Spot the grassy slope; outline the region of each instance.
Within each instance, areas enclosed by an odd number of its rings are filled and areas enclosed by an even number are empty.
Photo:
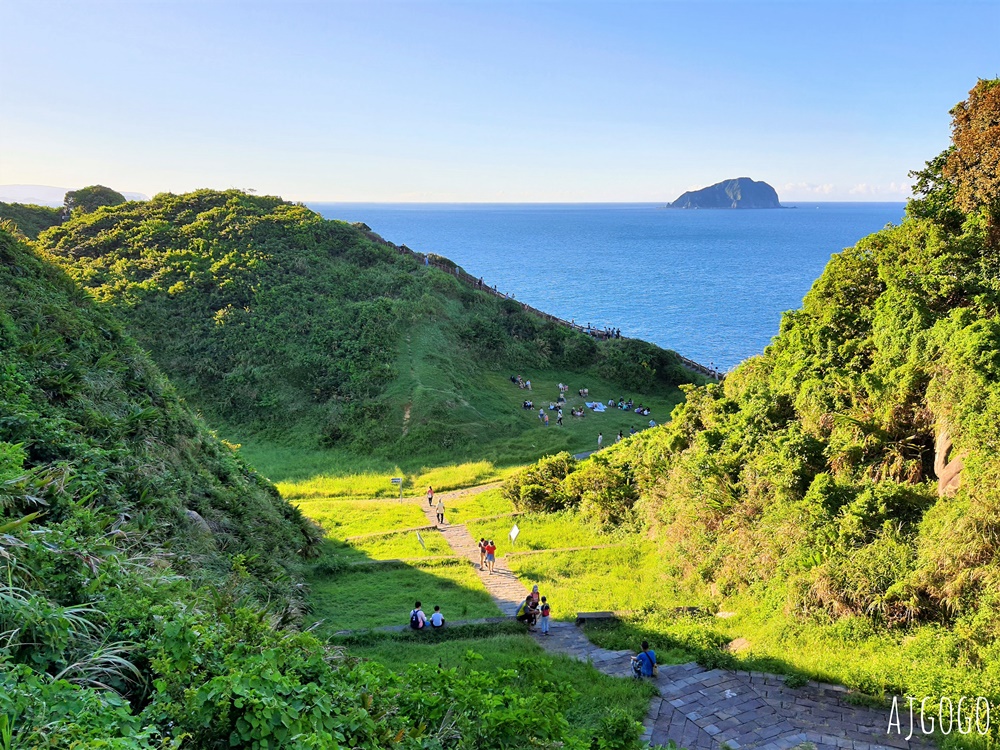
[[[148,202],[98,209],[42,234],[41,243],[60,257],[72,276],[124,313],[134,334],[172,378],[184,395],[236,441],[245,443],[274,479],[306,474],[318,462],[338,463],[348,456],[364,455],[362,463],[374,469],[378,458],[405,458],[407,470],[485,457],[497,464],[521,463],[553,449],[590,447],[598,430],[582,427],[540,434],[537,423],[518,410],[520,392],[505,379],[514,372],[539,382],[535,400],[555,398],[558,379],[612,396],[646,393],[659,421],[680,398],[674,384],[689,378],[673,355],[641,342],[620,341],[597,344],[587,337],[530,317],[516,304],[462,287],[453,277],[374,242],[358,228],[324,220],[303,207],[240,193],[202,191],[182,196],[161,195]],[[324,459],[317,454],[304,455],[302,465],[280,445],[306,450],[324,446],[338,449]],[[627,425],[624,420],[608,419],[605,426],[613,431]]]
[[[30,239],[36,239],[41,232],[62,222],[63,209],[29,204],[8,203],[0,202],[0,221],[7,220],[11,222],[18,231]]]

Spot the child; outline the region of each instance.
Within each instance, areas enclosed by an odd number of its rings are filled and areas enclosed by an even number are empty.
[[[540,615],[541,629],[541,633],[544,635],[549,635],[550,607],[544,595],[541,599]]]
[[[432,613],[430,620],[432,629],[438,629],[444,627],[445,621],[441,612],[439,605],[435,605],[433,615]]]

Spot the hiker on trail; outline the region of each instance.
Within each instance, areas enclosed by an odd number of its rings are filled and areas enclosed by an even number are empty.
[[[526,624],[530,627],[534,627],[537,615],[530,595],[528,595],[519,607],[516,616],[517,620]]]
[[[549,629],[550,627],[550,606],[547,602],[546,597],[541,597],[540,612],[541,633],[544,635],[550,635]]]
[[[423,629],[426,625],[426,617],[421,608],[421,601],[416,601],[413,609],[410,614],[410,627],[415,630]]]
[[[428,507],[432,506],[434,493],[432,486],[429,486],[427,492]]]
[[[444,519],[445,507],[443,501],[443,499],[439,498],[436,507],[437,520],[438,524],[444,524]]]
[[[641,651],[634,657],[632,657],[632,664],[633,674],[637,677],[652,677],[656,676],[657,668],[656,656],[654,651],[649,646],[649,642],[644,640],[641,644]]]
[[[486,551],[486,542],[485,538],[481,538],[478,544],[480,555],[480,569],[481,571],[485,569],[485,564],[487,552]]]
[[[431,626],[434,629],[443,628],[445,621],[438,605],[435,605],[433,613],[430,618]]]
[[[487,568],[492,576],[495,566],[495,557],[496,547],[492,539],[486,542],[485,548]]]
[[[532,590],[529,594],[529,597],[534,605],[537,607],[539,603],[540,599],[540,595],[538,586],[537,584],[533,586]]]
[[[600,450],[602,446],[603,442],[603,433],[599,433],[597,441],[598,450]]]

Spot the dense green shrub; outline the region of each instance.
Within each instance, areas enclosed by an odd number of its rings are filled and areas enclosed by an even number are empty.
[[[345,447],[358,452],[409,456],[464,451],[466,456],[499,433],[523,430],[507,411],[479,407],[476,402],[494,402],[494,394],[480,384],[485,373],[524,372],[529,368],[577,368],[583,374],[597,370],[624,389],[662,389],[690,380],[690,373],[675,367],[677,357],[647,343],[619,341],[596,343],[588,336],[530,314],[521,304],[468,288],[446,271],[422,265],[416,258],[387,246],[366,229],[323,219],[306,208],[272,197],[204,190],[184,195],[160,194],[151,200],[75,213],[69,221],[42,234],[39,240],[79,283],[120,312],[131,333],[170,377],[182,395],[215,422],[274,440]]]

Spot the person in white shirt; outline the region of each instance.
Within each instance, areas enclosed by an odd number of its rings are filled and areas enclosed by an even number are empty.
[[[434,611],[430,618],[431,626],[435,629],[443,627],[445,623],[443,616],[440,610],[440,606],[436,605],[434,608]]]
[[[426,617],[421,608],[421,602],[416,600],[414,609],[411,610],[410,621],[410,627],[415,630],[423,629],[426,625]]]

